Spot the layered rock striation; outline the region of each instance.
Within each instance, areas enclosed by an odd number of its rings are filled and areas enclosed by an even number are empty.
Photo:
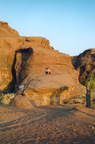
[[[70,56],[62,53],[60,53],[52,47],[50,46],[49,42],[46,38],[40,37],[23,37],[19,36],[18,32],[17,32],[9,27],[8,24],[4,23],[5,22],[0,22],[0,90],[7,93],[8,92],[15,92],[15,96],[12,100],[10,104],[18,106],[27,107],[47,105],[54,105],[63,104],[65,99],[76,96],[85,94],[85,87],[81,85],[80,84],[78,80],[79,73],[75,70],[72,64]],[[51,74],[46,76],[45,71],[46,68],[48,68],[51,70]]]

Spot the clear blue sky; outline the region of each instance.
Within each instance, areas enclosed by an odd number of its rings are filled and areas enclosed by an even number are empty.
[[[40,36],[45,37],[50,41],[50,45],[51,45],[56,49],[63,53],[65,53],[71,55],[77,55],[82,52],[86,49],[91,48],[95,48],[95,0],[0,0],[0,20],[8,22],[10,26],[18,31],[21,36]]]

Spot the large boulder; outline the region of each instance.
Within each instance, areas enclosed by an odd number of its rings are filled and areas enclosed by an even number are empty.
[[[40,37],[22,37],[18,35],[14,31],[14,35],[12,35],[6,32],[6,36],[1,33],[0,42],[0,90],[4,92],[15,92],[15,97],[10,104],[14,105],[14,104],[18,106],[26,106],[29,102],[29,108],[31,104],[32,105],[38,106],[45,105],[52,105],[63,104],[65,99],[67,99],[74,96],[83,95],[85,92],[85,87],[81,85],[80,84],[78,80],[79,73],[75,70],[71,62],[71,57],[68,55],[59,52],[51,47],[48,40],[46,38]],[[46,68],[48,68],[51,70],[51,74],[46,76],[45,71]],[[12,29],[7,25],[6,31],[10,29]],[[23,103],[27,100],[26,105]]]

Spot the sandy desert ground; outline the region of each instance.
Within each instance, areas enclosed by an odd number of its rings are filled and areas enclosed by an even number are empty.
[[[85,108],[85,106],[79,105],[64,105],[62,106],[42,107],[30,109],[19,108],[11,106],[0,106],[0,144],[95,144],[95,109],[94,109]]]

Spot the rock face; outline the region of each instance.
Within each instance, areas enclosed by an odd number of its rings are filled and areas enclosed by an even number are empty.
[[[85,92],[85,87],[81,85],[80,84],[78,80],[79,73],[75,70],[71,62],[71,57],[68,55],[59,52],[55,50],[50,46],[49,42],[46,38],[40,37],[22,37],[14,30],[9,27],[7,23],[1,22],[0,25],[0,90],[6,92],[15,92],[15,97],[11,102],[12,105],[27,107],[32,107],[29,105],[35,106],[48,105],[52,105],[63,104],[65,99],[67,99],[74,96],[83,95]],[[46,76],[45,71],[46,68],[48,68],[51,70],[51,74]],[[6,25],[5,27],[4,29],[4,25]],[[3,27],[3,32],[2,30]],[[26,105],[25,103],[26,100]]]
[[[21,47],[22,44],[23,46],[24,38],[21,38],[18,33],[18,32],[14,30],[8,26],[8,23],[2,22],[0,22],[0,90],[4,90],[5,88],[6,87],[7,87],[9,83],[11,83],[13,78],[12,75],[12,66],[13,64],[15,51]]]
[[[7,22],[4,22],[0,21],[0,36],[16,36],[14,37],[19,36],[18,32],[10,27],[9,27]]]
[[[95,88],[95,49],[89,49],[85,51],[78,56],[74,57],[72,57],[72,62],[76,70],[80,73],[79,78],[80,82],[84,85],[87,85],[87,82],[90,81],[92,89],[93,88]]]

